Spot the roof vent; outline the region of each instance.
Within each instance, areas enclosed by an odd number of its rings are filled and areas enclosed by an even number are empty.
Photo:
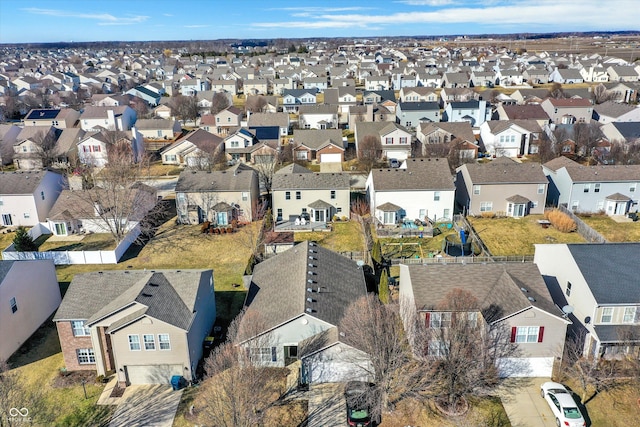
[[[308,294],[309,293],[313,293],[313,289],[310,287],[308,288],[307,289]]]
[[[313,283],[317,283],[317,282],[311,279],[308,279],[307,282],[313,284]]]
[[[306,311],[307,313],[311,313],[314,311],[310,308],[306,308],[305,312]]]
[[[158,287],[161,286],[157,283],[149,283],[150,286],[154,287]]]
[[[315,268],[317,267],[318,266],[311,263],[309,263],[308,266],[314,268]]]
[[[530,296],[529,298],[528,296],[528,300],[532,302],[535,302],[536,301],[535,298]]]
[[[145,297],[151,297],[154,295],[147,293],[143,292],[141,295]]]
[[[311,260],[316,260],[318,259],[312,256],[307,257]]]
[[[310,271],[309,269],[308,274],[309,275],[315,275],[317,274],[313,271]]]
[[[528,291],[526,288],[522,287],[521,286],[520,290],[525,293],[529,292]]]
[[[310,303],[312,303],[316,301],[312,298],[310,297],[305,300]]]

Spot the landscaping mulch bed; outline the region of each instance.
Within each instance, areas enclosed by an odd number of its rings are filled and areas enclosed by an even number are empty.
[[[53,379],[52,386],[54,388],[65,388],[80,385],[82,384],[82,380],[84,380],[86,384],[93,384],[96,380],[96,375],[95,371],[76,371],[72,372],[69,372],[65,374],[61,374],[57,376]]]
[[[110,395],[111,398],[115,398],[122,397],[125,391],[125,388],[119,387],[117,384],[112,390],[111,394]]]

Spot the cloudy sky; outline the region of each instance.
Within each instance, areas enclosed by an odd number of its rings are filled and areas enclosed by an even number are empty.
[[[166,0],[55,0],[34,0],[28,1],[0,0],[0,43],[78,41],[98,41],[185,40],[231,38],[283,38],[397,36],[535,32],[638,30],[637,17],[637,0],[479,0],[475,1],[449,0],[412,0],[320,1],[242,0],[230,1],[208,0],[170,1]]]

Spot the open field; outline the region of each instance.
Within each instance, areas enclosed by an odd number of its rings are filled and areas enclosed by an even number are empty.
[[[498,256],[525,255],[533,255],[535,251],[534,244],[555,243],[582,243],[586,241],[577,232],[569,233],[563,233],[552,227],[544,229],[536,221],[543,219],[543,215],[530,215],[522,218],[485,218],[467,217],[470,223],[493,255]]]
[[[640,221],[632,222],[625,222],[619,223],[613,220],[609,217],[605,215],[593,215],[589,216],[580,216],[580,219],[599,233],[610,242],[636,242],[640,241]]]

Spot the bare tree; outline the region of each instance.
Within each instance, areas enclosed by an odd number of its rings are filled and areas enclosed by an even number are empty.
[[[381,413],[391,411],[395,403],[404,395],[410,391],[418,391],[427,377],[422,376],[421,368],[424,364],[414,362],[411,357],[405,337],[400,318],[397,304],[382,304],[375,295],[368,295],[357,300],[348,307],[340,324],[339,329],[344,336],[345,342],[369,355],[370,364],[362,366],[375,385],[375,392],[371,396],[375,399],[371,402],[372,412],[377,418]]]
[[[258,172],[258,177],[262,187],[266,192],[269,198],[272,190],[273,177],[276,170],[277,163],[277,159],[273,156],[254,156],[255,162],[253,168]]]
[[[133,97],[131,104],[132,109],[136,112],[137,119],[144,119],[149,117],[150,113],[149,104],[141,98],[137,97]]]
[[[229,107],[230,105],[228,97],[224,93],[220,92],[216,92],[212,98],[212,103],[210,112],[214,115],[218,114],[221,111]]]
[[[593,92],[594,100],[596,104],[601,104],[608,101],[614,101],[616,97],[615,93],[612,91],[610,91],[601,83],[593,88]]]
[[[255,96],[248,96],[246,100],[245,107],[245,111],[253,113],[263,113],[267,105],[267,101],[265,97],[261,95],[257,95]]]
[[[42,390],[36,387],[27,387],[23,379],[18,372],[10,370],[8,365],[5,361],[0,359],[0,427],[13,427],[28,424],[46,425],[52,423],[50,410],[44,403],[44,399],[42,395]]]
[[[566,96],[563,89],[561,84],[556,82],[557,83],[553,83],[547,94],[547,97],[550,98],[559,99],[566,98]]]
[[[278,163],[282,165],[282,164],[286,164],[290,163],[294,161],[294,157],[293,153],[294,145],[291,143],[282,144],[279,148],[278,153]]]
[[[131,229],[134,221],[140,221],[145,215],[156,203],[156,194],[154,189],[139,182],[148,177],[148,163],[145,158],[135,163],[132,148],[123,141],[112,146],[108,151],[108,165],[99,170],[91,166],[76,169],[75,173],[82,176],[84,182],[89,183],[83,190],[71,191],[70,196],[73,200],[75,210],[81,218],[90,218],[106,232],[111,234],[116,243],[120,243]]]
[[[173,97],[168,104],[171,109],[172,115],[176,117],[180,120],[184,122],[189,121],[195,121],[198,116],[198,102],[196,96],[190,96],[178,95]]]
[[[545,163],[557,157],[559,154],[554,143],[544,131],[540,136],[538,140],[538,154],[540,163]]]
[[[239,336],[255,336],[267,329],[263,320],[254,312],[243,310],[230,325],[226,342],[216,348],[206,360],[204,366],[206,378],[202,385],[197,405],[198,420],[205,425],[214,425],[224,427],[251,427],[264,424],[266,410],[277,403],[286,390],[284,385],[287,369],[263,367],[256,359],[260,352],[252,350],[268,346],[268,336],[262,335],[251,343],[251,347],[238,346]]]
[[[602,134],[600,130],[599,125],[595,122],[590,123],[576,123],[573,127],[573,138],[578,147],[578,152],[583,156],[587,158],[591,157],[595,148],[597,147],[598,141],[602,138]]]
[[[380,160],[382,154],[382,150],[380,138],[374,135],[366,135],[359,144],[358,149],[358,157],[361,165],[363,165],[368,174]]]
[[[38,151],[34,154],[37,156],[42,168],[46,168],[49,167],[57,160],[58,152],[55,135],[53,132],[46,132],[40,131],[31,139],[37,146]]]

